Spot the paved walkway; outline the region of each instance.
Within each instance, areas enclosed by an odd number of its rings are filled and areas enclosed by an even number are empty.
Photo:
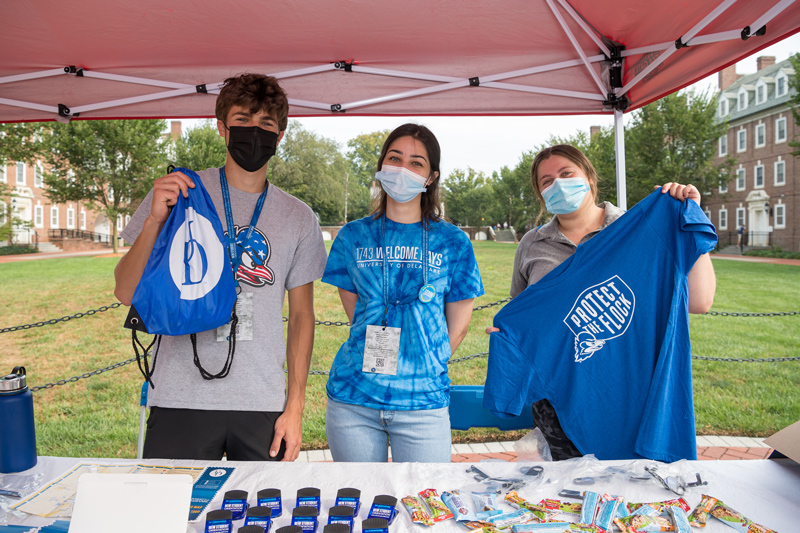
[[[773,450],[759,438],[723,436],[697,436],[697,448],[698,460],[731,460],[766,459]],[[453,444],[451,462],[479,462],[489,460],[517,461],[517,453],[514,448],[515,441],[465,444]],[[304,462],[331,462],[332,458],[329,450],[302,451],[297,461]]]

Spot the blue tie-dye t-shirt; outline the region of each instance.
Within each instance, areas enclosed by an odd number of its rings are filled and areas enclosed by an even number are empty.
[[[347,224],[339,232],[332,246],[322,281],[358,295],[349,337],[336,354],[327,384],[327,395],[335,401],[378,409],[417,410],[441,408],[449,405],[449,383],[447,363],[451,354],[444,309],[446,303],[479,297],[484,291],[471,243],[463,231],[446,222],[434,222],[427,231],[428,269],[427,282],[436,288],[436,296],[428,303],[421,302],[417,295],[423,284],[422,262],[423,248],[423,229],[421,223],[403,224],[385,218],[385,242],[381,234],[382,219],[365,218]],[[384,313],[383,258],[385,253],[388,269],[388,301],[387,326],[402,328],[396,376],[362,372],[366,327],[370,325],[381,326]]]

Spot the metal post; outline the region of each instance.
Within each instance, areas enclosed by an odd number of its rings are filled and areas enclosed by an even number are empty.
[[[624,133],[623,112],[615,108],[614,113],[615,149],[616,172],[617,194],[617,204],[620,209],[627,210],[626,189],[625,152]]]

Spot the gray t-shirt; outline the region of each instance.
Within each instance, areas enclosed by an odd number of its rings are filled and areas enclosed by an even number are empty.
[[[263,411],[284,411],[286,401],[285,344],[282,311],[286,291],[319,279],[323,274],[327,256],[320,228],[314,213],[307,205],[270,183],[267,196],[251,239],[255,246],[242,252],[241,266],[237,274],[241,292],[236,306],[240,321],[230,373],[224,379],[204,380],[194,363],[192,347],[189,336],[163,336],[153,377],[154,388],[149,391],[148,406],[208,410]],[[228,351],[227,332],[222,329],[197,333],[197,349],[201,365],[212,374],[219,372],[225,363]],[[231,207],[237,235],[249,226],[259,193],[248,193],[229,186]],[[198,173],[214,204],[226,235],[227,225],[219,180],[219,169],[209,169]],[[151,208],[152,190],[121,233],[126,242],[134,242],[140,233]]]
[[[515,297],[529,286],[535,283],[573,254],[577,248],[576,244],[562,234],[558,227],[557,217],[553,217],[551,221],[536,229],[527,232],[521,240],[516,252],[510,292],[511,298]],[[587,234],[578,245],[586,242],[626,212],[607,201],[600,205],[605,211],[603,226]]]

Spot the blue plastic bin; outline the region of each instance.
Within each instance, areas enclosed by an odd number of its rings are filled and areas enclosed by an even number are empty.
[[[451,387],[450,421],[452,429],[467,430],[473,427],[493,427],[505,431],[511,430],[532,429],[534,425],[532,417],[531,405],[526,405],[519,416],[512,418],[501,418],[492,414],[489,410],[483,407],[484,385],[456,385]]]

